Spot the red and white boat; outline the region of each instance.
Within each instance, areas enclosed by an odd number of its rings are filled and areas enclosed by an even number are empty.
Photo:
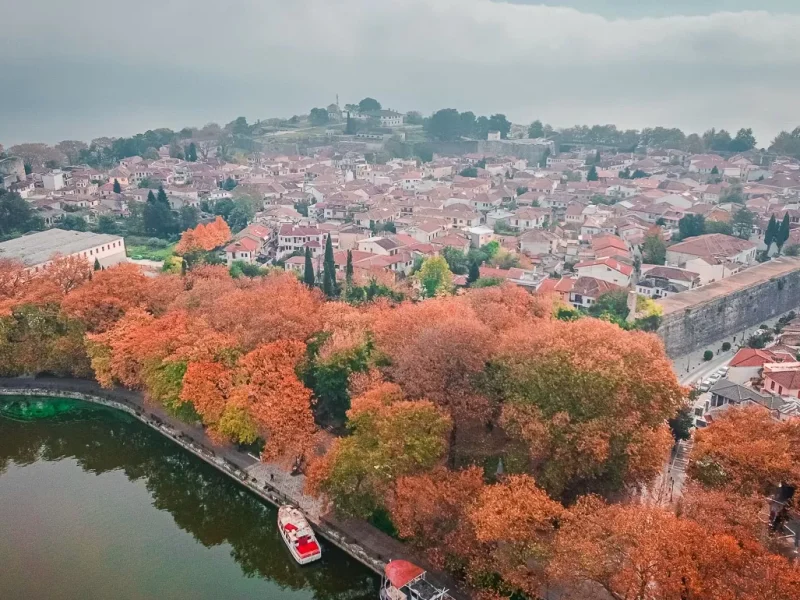
[[[447,590],[434,585],[426,579],[426,572],[421,568],[407,561],[401,560],[394,560],[387,564],[384,571],[384,575],[380,591],[380,600],[451,600]]]
[[[295,560],[301,564],[307,564],[321,558],[321,548],[307,520],[298,508],[286,504],[278,509],[278,525],[280,533]]]

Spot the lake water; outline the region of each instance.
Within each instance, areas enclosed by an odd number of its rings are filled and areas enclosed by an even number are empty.
[[[377,598],[378,580],[371,571],[323,541],[323,560],[302,568],[292,560],[276,530],[276,512],[221,473],[125,413],[77,401],[0,397],[0,600],[188,599],[195,600],[279,599],[296,600],[317,599],[356,600]]]

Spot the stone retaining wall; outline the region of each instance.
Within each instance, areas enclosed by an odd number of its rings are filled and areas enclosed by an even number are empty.
[[[731,277],[698,289],[671,296],[659,302],[664,308],[664,317],[657,333],[663,339],[668,355],[674,359],[707,346],[800,307],[800,260],[792,258],[782,258],[752,268]]]

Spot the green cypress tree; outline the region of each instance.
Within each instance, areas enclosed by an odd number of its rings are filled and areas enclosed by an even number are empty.
[[[119,194],[121,193],[121,186],[118,180],[115,177],[113,184],[113,192]]]
[[[331,237],[329,234],[326,239],[326,243],[323,267],[323,291],[328,298],[332,298],[336,296],[337,292],[336,287],[335,262],[334,261]]]
[[[764,242],[767,247],[768,252],[770,248],[775,239],[778,232],[778,226],[774,213],[770,219],[765,233]]]
[[[101,270],[101,266],[98,258],[95,258],[94,265],[93,267],[94,271],[98,271]]]
[[[347,253],[346,272],[346,285],[348,289],[352,287],[354,271],[353,267],[352,258],[352,251],[348,249]]]
[[[781,223],[775,240],[780,250],[789,238],[790,232],[790,218],[787,211]]]
[[[163,187],[164,186],[159,186],[157,197],[157,201],[162,204],[169,206],[169,202],[167,196],[167,195]]]
[[[480,277],[479,265],[477,261],[472,261],[469,266],[467,281],[468,284],[471,284],[478,280]]]
[[[597,170],[595,166],[593,165],[590,169],[587,175],[587,181],[598,181],[599,178]]]
[[[304,284],[311,288],[315,287],[315,275],[312,260],[311,249],[306,246],[305,253],[304,275],[303,280]]]

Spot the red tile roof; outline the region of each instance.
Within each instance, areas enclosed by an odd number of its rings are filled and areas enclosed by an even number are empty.
[[[575,270],[593,266],[604,265],[625,275],[626,277],[631,275],[633,271],[633,267],[609,257],[601,259],[581,262],[575,265]]]
[[[256,241],[249,237],[245,237],[232,243],[225,248],[225,252],[234,252],[243,251],[254,252],[258,249],[259,245]]]
[[[784,388],[783,392],[787,392],[790,390],[800,389],[800,367],[797,369],[764,373],[764,380],[768,379],[775,382],[776,384]],[[765,385],[765,389],[773,391],[770,386]]]
[[[774,354],[769,350],[746,348],[742,348],[736,354],[730,362],[728,367],[763,367],[764,364],[769,363],[783,362],[785,358],[778,355]]]

